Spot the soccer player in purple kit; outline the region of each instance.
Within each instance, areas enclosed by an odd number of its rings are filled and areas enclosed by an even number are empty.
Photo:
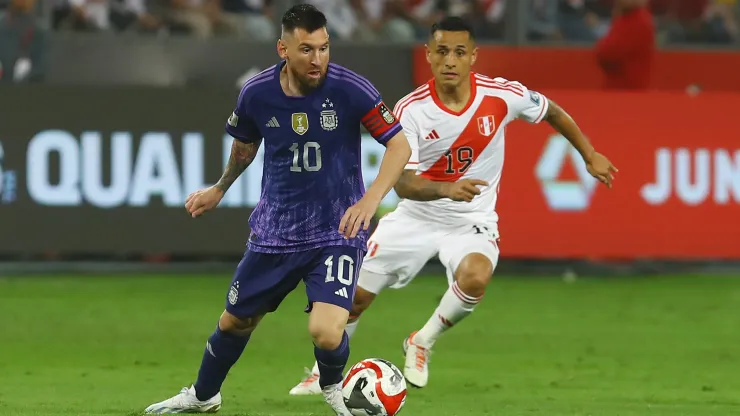
[[[309,327],[321,373],[320,383],[325,399],[337,415],[351,416],[342,400],[341,383],[350,351],[345,329],[360,267],[366,250],[368,226],[382,199],[395,184],[412,153],[400,125],[371,83],[361,76],[343,67],[329,63],[329,44],[325,15],[311,5],[297,5],[288,10],[282,18],[282,33],[276,49],[283,61],[248,80],[241,91],[236,108],[228,120],[226,130],[234,139],[231,155],[223,176],[216,185],[190,194],[185,207],[194,218],[216,207],[229,187],[253,160],[262,141],[265,146],[261,198],[250,218],[251,233],[246,253],[237,267],[217,328],[208,340],[196,382],[171,398],[148,407],[145,412],[156,414],[217,412],[221,406],[221,386],[231,368],[243,352],[253,331],[266,313],[275,311],[283,299],[303,280],[308,297]],[[365,193],[361,171],[361,124],[386,148],[379,175]]]

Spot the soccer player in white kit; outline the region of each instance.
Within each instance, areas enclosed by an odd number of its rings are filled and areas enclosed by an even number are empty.
[[[519,83],[499,78],[491,78],[469,71],[477,58],[471,27],[459,18],[449,16],[433,26],[426,54],[435,78],[398,101],[394,110],[412,147],[412,155],[395,189],[402,199],[396,210],[382,218],[368,243],[368,251],[362,264],[347,331],[350,337],[357,326],[359,317],[369,306],[381,290],[387,287],[400,288],[406,286],[435,254],[446,268],[449,287],[437,308],[423,327],[404,340],[403,347],[406,354],[404,370],[405,377],[412,386],[423,387],[427,384],[429,354],[438,337],[470,314],[483,297],[499,258],[497,216],[495,209],[504,160],[504,135],[507,124],[517,119],[538,123],[545,120],[570,141],[584,159],[589,173],[609,187],[617,170],[606,157],[596,151],[569,115],[555,103]],[[318,368],[315,364],[309,375],[290,391],[291,395],[319,394]]]

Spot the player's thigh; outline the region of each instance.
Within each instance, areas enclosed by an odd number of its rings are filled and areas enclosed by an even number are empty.
[[[304,279],[308,301],[307,313],[311,311],[314,303],[318,302],[337,306],[350,312],[360,267],[362,266],[365,249],[347,246],[330,246],[315,250],[313,261]]]
[[[359,282],[359,286],[370,293],[377,294],[386,287],[401,288],[411,282],[421,269],[431,258],[437,254],[437,248],[441,242],[441,235],[436,231],[433,224],[393,212],[381,219],[374,233],[370,237],[368,245],[368,252],[365,257]]]
[[[258,316],[275,311],[286,296],[297,287],[303,276],[305,265],[309,260],[305,253],[284,253],[276,254],[247,251],[237,267],[227,296],[226,311],[237,318],[244,319]]]
[[[494,227],[490,226],[488,231],[482,226],[469,227],[471,228],[463,227],[448,235],[444,242],[440,245],[439,257],[440,261],[446,269],[448,281],[451,285],[455,280],[455,276],[463,260],[469,255],[475,253],[481,254],[490,261],[490,270],[492,274],[495,269],[499,259],[499,251],[497,239],[497,234]]]

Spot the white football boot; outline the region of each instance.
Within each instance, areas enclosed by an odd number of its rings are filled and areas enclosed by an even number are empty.
[[[348,409],[345,404],[342,392],[342,383],[326,386],[322,391],[326,402],[332,407],[337,416],[353,416]]]
[[[307,376],[298,384],[290,390],[289,394],[294,396],[317,395],[322,393],[319,383],[319,379],[320,375],[317,371],[305,369]]]
[[[403,347],[405,357],[404,376],[407,382],[413,386],[419,388],[426,387],[428,380],[428,364],[430,360],[431,349],[423,347],[413,342],[413,338],[416,333],[416,331],[404,340]]]
[[[145,414],[168,414],[191,413],[215,413],[220,410],[222,402],[221,394],[219,392],[213,397],[205,401],[200,401],[196,396],[195,390],[193,386],[190,387],[183,387],[179,394],[171,398],[161,402],[153,404],[146,408]]]

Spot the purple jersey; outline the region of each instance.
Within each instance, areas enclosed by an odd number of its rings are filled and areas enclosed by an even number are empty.
[[[361,124],[379,143],[384,144],[402,130],[401,126],[383,101],[379,93],[368,80],[341,66],[330,63],[325,82],[306,97],[290,97],[285,94],[280,84],[282,62],[253,77],[245,83],[239,96],[236,108],[226,124],[226,131],[236,139],[245,142],[264,140],[264,166],[260,201],[250,217],[251,233],[248,244],[251,251],[267,253],[278,253],[302,251],[327,246],[348,246],[366,249],[367,232],[360,232],[356,238],[347,240],[338,232],[339,223],[346,210],[364,195],[364,187],[361,169]]]

